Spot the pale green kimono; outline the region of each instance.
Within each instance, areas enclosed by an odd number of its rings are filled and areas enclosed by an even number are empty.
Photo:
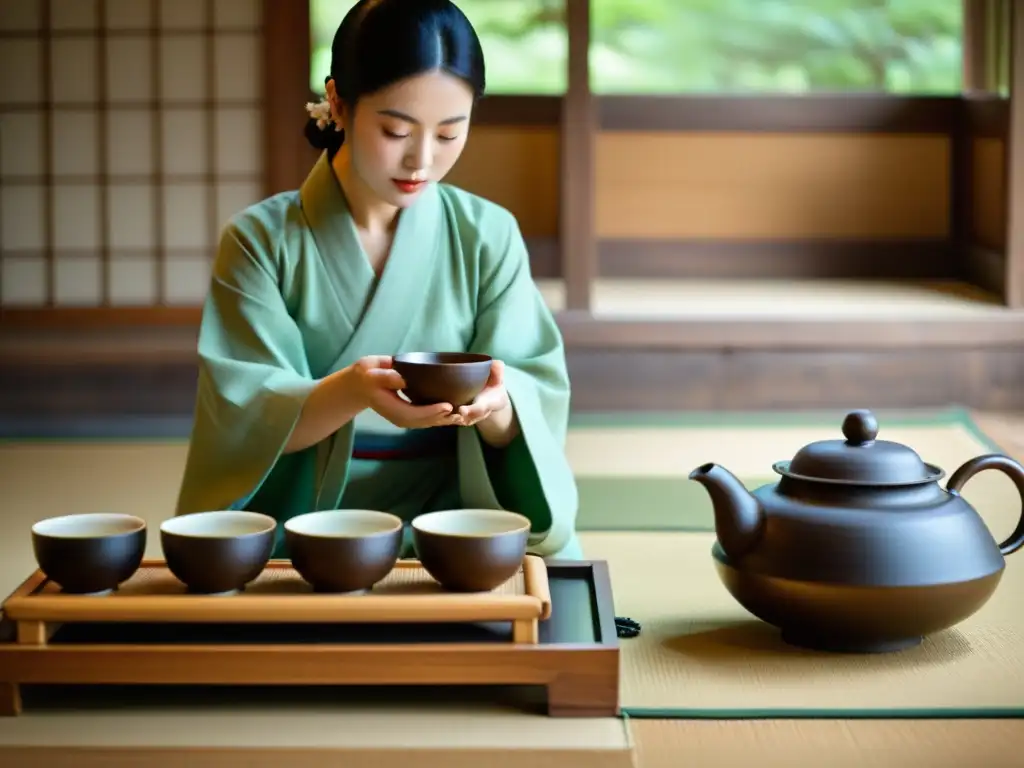
[[[194,425],[176,513],[245,508],[266,513],[281,521],[303,512],[342,508],[384,509],[409,520],[423,512],[454,507],[511,508],[532,520],[531,552],[549,557],[579,557],[575,528],[578,493],[564,450],[571,392],[560,333],[530,274],[525,245],[514,217],[502,207],[448,185],[432,185],[401,215],[389,258],[379,281],[365,257],[341,189],[325,153],[298,191],[278,194],[234,216],[222,238],[203,315],[198,344],[200,369]],[[521,426],[521,437],[503,451],[486,450],[475,428],[459,428],[452,453],[431,458],[372,461],[351,458],[356,433],[414,438],[425,430],[400,431],[369,410],[316,447],[286,455],[282,453],[315,381],[368,355],[391,355],[406,351],[463,351],[483,352],[505,362],[505,384]],[[275,557],[286,556],[280,528]]]

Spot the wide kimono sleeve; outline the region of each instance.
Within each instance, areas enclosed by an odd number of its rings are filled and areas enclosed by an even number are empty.
[[[485,233],[480,253],[480,289],[471,351],[485,353],[505,363],[505,385],[520,426],[520,434],[510,445],[497,451],[484,443],[475,429],[460,430],[459,443],[460,489],[463,502],[469,507],[504,508],[524,514],[532,523],[530,551],[543,557],[557,554],[574,540],[578,500],[576,482],[565,451],[570,401],[570,384],[561,334],[531,275],[527,250],[516,220],[506,211],[492,231]]]
[[[280,290],[273,229],[254,214],[235,219],[222,234],[203,311],[198,341],[199,370],[193,429],[177,505],[177,515],[198,511],[247,508],[275,469],[296,479],[310,459],[304,453],[283,455],[307,397],[314,386],[299,329],[288,312]],[[260,509],[272,515],[280,510]]]

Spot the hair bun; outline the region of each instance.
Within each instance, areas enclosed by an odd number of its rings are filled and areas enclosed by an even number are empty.
[[[333,154],[344,142],[344,131],[336,130],[334,123],[329,123],[321,129],[316,118],[310,118],[305,126],[304,135],[311,146],[318,150],[327,150]]]
[[[349,9],[336,30],[331,43],[329,74],[324,80],[326,95],[305,104],[310,119],[305,128],[305,136],[312,146],[333,155],[345,142],[345,136],[332,121],[332,113],[344,107],[346,114],[352,114],[362,98],[416,75],[441,70],[470,85],[475,100],[483,95],[486,83],[483,51],[475,30],[469,20],[452,0],[348,0]]]

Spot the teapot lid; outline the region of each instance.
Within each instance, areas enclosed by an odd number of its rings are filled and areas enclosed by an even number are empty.
[[[778,462],[773,469],[780,474],[800,479],[824,482],[869,485],[902,485],[937,481],[945,474],[942,470],[924,462],[914,450],[902,444],[877,439],[878,423],[874,415],[868,410],[856,410],[847,414],[841,427],[845,440],[824,440],[811,443],[799,450],[790,462]]]

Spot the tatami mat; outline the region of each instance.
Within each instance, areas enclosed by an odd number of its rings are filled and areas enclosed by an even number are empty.
[[[998,592],[964,636],[959,630],[936,638],[908,655],[835,663],[788,652],[767,628],[750,620],[720,586],[709,557],[714,521],[704,488],[686,478],[691,469],[706,461],[719,461],[752,486],[773,481],[772,462],[790,457],[809,441],[838,437],[842,415],[772,415],[768,416],[628,415],[578,417],[568,439],[567,451],[580,482],[580,523],[586,556],[610,560],[617,610],[644,622],[642,639],[625,643],[624,702],[628,709],[731,712],[848,710],[965,708],[969,711],[1024,705],[1024,589],[1015,557]],[[23,546],[7,541],[0,571],[0,589],[11,591],[35,566],[27,537],[31,522],[42,517],[81,511],[111,510],[137,513],[155,525],[172,513],[186,450],[184,441],[153,442],[137,441],[37,441],[0,444],[0,482],[4,488],[4,528],[13,540],[23,531]],[[964,461],[994,448],[960,410],[922,415],[880,414],[880,437],[905,443],[950,473]],[[1014,529],[1021,505],[1011,480],[996,472],[984,472],[973,478],[963,491],[1001,541]],[[809,680],[811,692],[789,686],[793,669]],[[967,690],[949,686],[948,671],[967,676]],[[903,696],[886,705],[883,694],[890,685]],[[159,537],[150,537],[147,555],[159,557]],[[998,612],[1012,605],[1020,622]],[[1007,692],[1013,682],[1022,700]],[[750,685],[751,681],[772,681],[772,686]]]
[[[841,438],[842,412],[789,414],[589,414],[574,416],[566,449],[578,481],[580,499],[579,530],[711,530],[711,507],[705,490],[686,478],[692,469],[707,461],[721,462],[752,488],[777,479],[771,464],[790,457],[809,441]],[[7,515],[28,520],[53,514],[100,509],[130,511],[155,521],[172,512],[187,450],[185,437],[147,438],[147,422],[120,426],[119,437],[89,437],[101,433],[99,424],[84,434],[60,436],[59,425],[51,425],[46,439],[0,441],[0,480],[7,491]],[[956,408],[918,414],[880,413],[880,438],[904,442],[951,474],[962,461],[992,448],[963,411]],[[968,499],[984,496],[983,487],[1008,485],[1009,480],[986,473],[973,480],[965,493]]]
[[[922,646],[902,653],[874,656],[820,654],[794,649],[780,642],[777,631],[747,614],[722,587],[712,564],[713,524],[709,500],[684,489],[689,470],[706,461],[719,461],[752,486],[772,481],[763,471],[813,440],[836,438],[840,427],[805,415],[788,421],[762,417],[711,420],[678,418],[636,423],[582,425],[570,435],[570,453],[580,478],[599,477],[607,489],[602,503],[588,498],[589,507],[603,507],[603,519],[581,534],[585,556],[609,561],[617,612],[639,620],[645,629],[639,638],[623,641],[623,705],[632,716],[695,717],[839,716],[1024,714],[1024,577],[1024,556],[1009,556],[1007,572],[996,594],[978,614],[954,629],[929,638]],[[905,443],[950,474],[967,459],[996,449],[962,412],[952,411],[925,418],[881,418],[880,438]],[[998,472],[982,472],[963,491],[1000,541],[1017,526],[1022,502],[1011,480]],[[690,532],[679,531],[679,520],[686,520]],[[615,506],[606,498],[617,493]]]
[[[979,612],[952,630],[933,636],[916,648],[892,654],[835,654],[802,650],[784,644],[775,629],[755,619],[734,601],[717,577],[710,555],[714,534],[650,532],[594,532],[581,534],[585,556],[609,562],[616,612],[639,621],[644,629],[639,637],[622,640],[621,702],[629,716],[705,718],[795,717],[972,716],[1005,714],[1024,715],[1024,556],[1008,558],[1006,573],[994,596]],[[1005,522],[1010,514],[998,514],[998,522]],[[1019,501],[1011,511],[1019,515]]]
[[[779,480],[771,468],[775,462],[792,458],[803,446],[814,441],[842,439],[841,426],[843,414],[634,414],[579,416],[567,439],[567,451],[578,480],[580,503],[578,527],[581,531],[612,530],[711,530],[714,521],[707,491],[687,478],[691,470],[710,460],[728,468],[750,488]],[[997,448],[980,431],[964,411],[954,408],[919,414],[878,414],[880,425],[879,439],[900,442],[916,450],[924,460],[942,467],[949,477],[964,461]],[[984,502],[997,492],[999,504],[1014,487],[1007,477],[989,471],[974,478],[964,490],[965,499]]]
[[[864,657],[817,654],[783,646],[774,630],[746,616],[717,580],[710,558],[712,516],[704,489],[685,478],[691,469],[707,461],[721,462],[751,486],[775,480],[770,464],[790,456],[809,440],[838,438],[843,414],[627,414],[576,417],[567,448],[580,482],[582,538],[586,556],[609,559],[617,613],[643,621],[641,637],[623,641],[623,699],[639,768],[778,766],[827,763],[836,768],[956,768],[969,764],[1003,768],[1021,764],[1013,746],[1024,737],[1024,720],[917,720],[905,718],[1021,716],[1024,705],[1024,553],[1009,557],[1007,574],[992,600],[973,618],[903,654]],[[184,440],[149,440],[143,424],[130,439],[17,441],[0,444],[0,484],[3,488],[4,557],[0,559],[0,590],[11,591],[35,565],[26,533],[31,520],[50,515],[93,510],[130,510],[155,523],[171,513],[185,455]],[[907,443],[950,473],[963,461],[994,448],[962,412],[956,409],[935,414],[879,414],[883,438]],[[964,491],[1000,540],[1012,530],[1021,506],[1011,483],[996,473],[982,473]],[[150,541],[149,555],[159,556],[159,541]]]
[[[1024,763],[1019,745],[1024,743],[1024,720],[790,720],[631,720],[629,725],[636,744],[636,768],[820,768],[1020,768]]]

